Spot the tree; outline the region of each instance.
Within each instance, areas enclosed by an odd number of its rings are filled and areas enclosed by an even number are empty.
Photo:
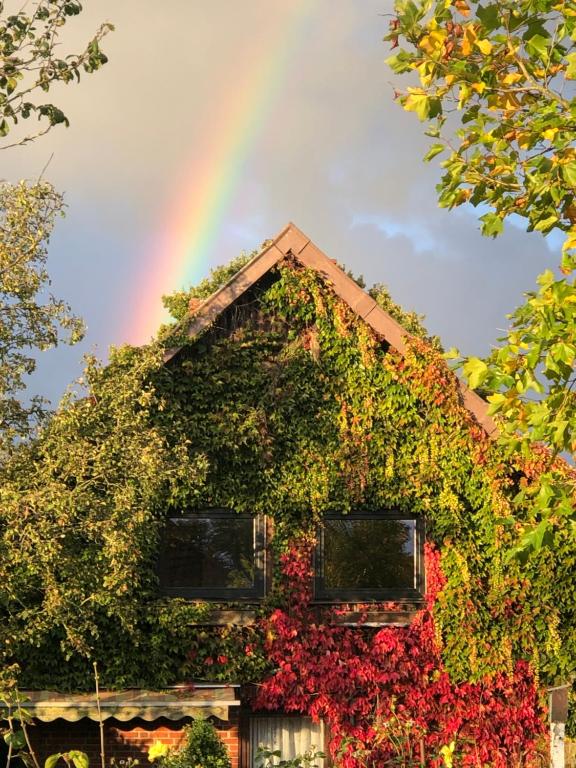
[[[67,83],[80,80],[80,72],[92,73],[107,62],[107,58],[100,48],[100,43],[105,34],[114,28],[110,23],[103,24],[82,52],[63,57],[58,56],[58,35],[70,17],[80,15],[83,5],[76,0],[37,0],[30,14],[24,9],[0,19],[0,137],[5,137],[16,124],[35,115],[43,122],[43,126],[37,131],[19,138],[4,147],[28,142],[46,133],[57,124],[69,124],[68,119],[61,109],[52,103],[38,102],[36,97],[38,93],[47,93],[53,84],[60,82]],[[5,3],[0,1],[0,14],[4,12]]]
[[[525,303],[510,315],[510,327],[498,348],[485,360],[470,357],[462,366],[470,387],[489,391],[490,412],[497,417],[502,440],[509,450],[532,462],[537,455],[538,471],[523,478],[517,501],[531,501],[533,516],[516,551],[524,553],[540,547],[561,517],[574,520],[574,475],[559,457],[576,454],[576,283],[576,148],[574,140],[576,113],[576,8],[565,0],[497,0],[483,4],[474,0],[397,0],[387,39],[395,49],[401,41],[404,46],[387,61],[396,74],[415,73],[420,81],[395,94],[402,107],[427,123],[426,134],[437,140],[426,154],[425,161],[448,151],[438,189],[440,206],[451,208],[466,204],[479,208],[483,234],[494,237],[502,231],[505,220],[512,216],[525,218],[528,230],[547,234],[556,230],[564,235],[558,274],[547,271],[539,277],[537,290],[527,294]]]
[[[56,346],[63,330],[68,332],[67,340],[72,343],[82,338],[82,323],[71,314],[67,303],[45,294],[50,282],[46,269],[47,245],[57,216],[62,214],[64,205],[61,196],[45,180],[34,183],[0,184],[0,463],[16,439],[26,437],[44,413],[45,401],[37,397],[24,404],[20,396],[25,387],[25,376],[33,372],[36,365],[35,352]],[[21,121],[36,115],[43,125],[34,133],[21,135],[1,148],[26,143],[59,124],[68,125],[68,119],[58,107],[36,97],[47,92],[54,83],[80,80],[80,71],[93,72],[108,61],[100,49],[100,40],[112,27],[108,24],[102,26],[82,53],[61,58],[57,54],[59,32],[69,18],[82,12],[82,4],[68,0],[38,0],[29,15],[25,10],[0,18],[0,137],[5,137]],[[0,15],[4,10],[4,3],[0,1]]]
[[[45,266],[47,253],[46,247],[56,217],[62,210],[62,199],[49,184],[42,182],[30,186],[22,182],[16,185],[5,184],[0,187],[0,394],[0,456],[8,450],[16,438],[26,436],[35,421],[42,417],[44,406],[43,398],[33,397],[27,405],[21,402],[18,395],[25,387],[24,377],[34,371],[36,363],[32,350],[42,350],[57,344],[61,327],[69,331],[69,340],[73,343],[82,337],[82,323],[70,313],[68,305],[52,296],[45,300],[39,298],[49,281]]]

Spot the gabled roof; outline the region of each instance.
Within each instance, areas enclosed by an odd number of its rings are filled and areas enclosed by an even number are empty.
[[[317,271],[340,298],[384,340],[392,347],[402,354],[406,351],[406,340],[411,336],[404,328],[353,280],[318,248],[310,239],[293,224],[289,223],[282,231],[224,285],[195,309],[190,319],[186,333],[192,340],[212,324],[226,309],[285,257],[292,257],[306,267]],[[488,414],[488,404],[459,380],[459,385],[464,405],[488,434],[496,433],[497,429],[493,420]],[[166,350],[164,359],[167,363],[180,351],[181,347]]]

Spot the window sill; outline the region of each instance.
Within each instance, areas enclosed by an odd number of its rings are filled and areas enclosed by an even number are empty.
[[[406,627],[410,625],[422,606],[416,605],[403,607],[397,610],[351,610],[336,614],[333,619],[333,623],[340,626],[361,627],[380,627],[387,626]]]
[[[246,610],[242,609],[234,610],[221,610],[215,609],[206,616],[196,621],[190,622],[190,626],[237,626],[242,627],[253,626],[256,622],[256,612],[253,610]]]

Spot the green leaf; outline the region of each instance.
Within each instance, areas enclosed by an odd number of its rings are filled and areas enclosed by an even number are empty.
[[[59,760],[62,756],[62,753],[55,753],[46,758],[44,765],[44,768],[55,768],[55,767]]]
[[[396,74],[401,74],[409,71],[412,69],[411,62],[413,61],[413,57],[405,51],[400,51],[399,53],[386,59],[385,62]]]
[[[565,74],[566,79],[576,79],[576,52],[572,52],[566,56],[566,60],[568,64]]]
[[[485,380],[488,374],[488,366],[484,361],[476,357],[472,357],[467,360],[463,367],[463,372],[468,382],[468,386],[472,389],[478,388]]]
[[[549,38],[545,37],[540,34],[536,34],[528,40],[526,42],[527,51],[531,54],[536,54],[543,59],[548,59],[548,52]]]
[[[537,221],[537,222],[533,227],[534,231],[539,231],[544,233],[549,231],[559,220],[558,215],[552,214],[545,218]]]
[[[72,750],[68,752],[68,757],[74,764],[75,768],[89,768],[89,759],[86,753],[76,750]]]
[[[4,741],[10,746],[14,749],[18,750],[24,748],[26,745],[26,741],[25,734],[23,730],[19,730],[15,731],[10,731],[4,735]]]
[[[566,182],[572,187],[576,187],[576,162],[573,162],[562,165],[562,174]]]
[[[446,148],[444,144],[438,143],[431,146],[431,147],[424,157],[424,161],[428,162],[429,161],[444,151]]]
[[[504,405],[506,401],[506,395],[499,393],[494,393],[487,398],[490,405],[488,411],[488,415],[493,415],[500,411]]]
[[[484,29],[488,32],[495,30],[501,25],[501,17],[499,8],[497,4],[492,4],[485,7],[479,5],[476,11],[478,17],[482,23]]]
[[[481,231],[484,236],[488,236],[495,237],[503,231],[503,221],[501,217],[494,213],[491,212],[479,217],[482,222],[482,227]]]

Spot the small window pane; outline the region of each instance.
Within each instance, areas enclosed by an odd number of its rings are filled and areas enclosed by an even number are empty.
[[[164,547],[160,559],[160,580],[162,587],[167,589],[176,588],[213,588],[242,589],[251,588],[254,583],[254,519],[237,517],[186,517],[169,519],[164,534]]]
[[[415,544],[416,520],[366,519],[329,519],[325,521],[323,553],[324,563],[324,588],[329,589],[380,589],[415,588]]]

